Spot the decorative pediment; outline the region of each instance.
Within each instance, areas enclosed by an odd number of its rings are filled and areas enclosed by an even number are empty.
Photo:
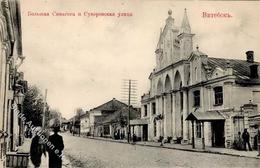
[[[208,77],[212,79],[217,78],[223,76],[224,76],[224,70],[219,67],[216,67]]]

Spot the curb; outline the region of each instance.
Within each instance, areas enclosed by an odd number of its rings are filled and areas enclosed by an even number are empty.
[[[176,150],[192,152],[209,153],[211,154],[226,155],[240,157],[251,158],[256,159],[260,159],[260,157],[256,156],[248,156],[236,154],[224,153],[215,151],[203,150],[186,149],[173,147],[163,146],[158,146],[147,144],[139,144],[137,143],[134,145],[143,146],[158,148],[163,148],[167,149]],[[128,144],[127,142],[117,141],[109,139],[101,139],[93,137],[83,137],[81,138],[86,138],[88,139],[104,141],[118,143]]]

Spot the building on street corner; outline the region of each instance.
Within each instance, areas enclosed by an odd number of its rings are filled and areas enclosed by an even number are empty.
[[[24,59],[22,48],[22,38],[21,25],[20,6],[19,1],[13,0],[1,0],[0,3],[0,41],[1,45],[0,66],[0,124],[0,167],[4,167],[7,166],[7,161],[8,153],[15,152],[22,143],[24,138],[23,134],[24,124],[20,117],[19,119],[18,112],[23,112],[23,100],[24,94],[27,89],[27,81],[24,80],[24,74],[18,70]],[[17,107],[16,110],[11,107]]]
[[[127,125],[128,111],[129,113],[128,106],[126,104],[113,98],[113,99],[101,105],[94,108],[89,111],[89,121],[90,135],[94,136],[111,138],[118,139],[123,139],[127,138]],[[140,118],[140,110],[137,108],[133,108],[131,105],[130,110],[130,120],[136,119]]]
[[[180,28],[177,28],[171,10],[168,11],[168,17],[162,31],[161,29],[159,40],[155,51],[156,59],[156,66],[151,73],[149,77],[150,83],[150,91],[141,97],[141,119],[145,120],[148,128],[148,140],[157,140],[167,139],[174,143],[192,143],[194,139],[195,145],[201,145],[232,148],[234,142],[238,136],[238,132],[243,132],[244,128],[248,128],[250,132],[252,142],[256,131],[249,123],[249,117],[259,115],[258,108],[260,104],[260,73],[259,63],[254,61],[254,51],[247,51],[243,60],[233,59],[213,58],[202,52],[197,46],[194,50],[193,43],[193,37],[196,36],[192,32],[188,17],[188,13],[185,8],[184,14]]]

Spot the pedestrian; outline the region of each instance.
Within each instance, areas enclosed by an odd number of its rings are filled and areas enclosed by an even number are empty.
[[[49,159],[49,168],[61,168],[62,166],[62,152],[64,148],[64,145],[62,136],[57,133],[60,131],[60,127],[59,126],[55,126],[53,129],[54,133],[53,135],[49,136],[49,143],[51,143],[54,147],[55,148],[48,147]]]
[[[242,135],[244,146],[244,150],[247,150],[246,146],[248,143],[248,147],[251,152],[252,150],[250,143],[250,135],[247,130],[248,129],[244,129],[244,131]]]
[[[243,141],[241,136],[241,132],[239,130],[238,134],[237,147],[238,150],[243,150]]]
[[[133,144],[137,144],[136,143],[137,138],[135,132],[133,135]]]
[[[44,144],[40,142],[40,138],[38,134],[37,134],[40,129],[41,128],[36,128],[35,134],[32,140],[30,148],[30,157],[33,164],[35,168],[39,168],[41,164],[41,159],[43,153],[46,158],[46,149],[45,144]]]

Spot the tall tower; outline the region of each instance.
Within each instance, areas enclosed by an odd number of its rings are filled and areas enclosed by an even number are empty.
[[[182,22],[182,24],[180,30],[180,35],[179,33],[178,37],[180,41],[180,56],[181,60],[188,59],[188,58],[193,50],[193,39],[192,39],[195,34],[193,34],[191,33],[191,29],[188,18],[187,13],[186,7],[184,11],[184,16]]]
[[[156,69],[160,69],[165,67],[171,64],[179,58],[179,45],[174,43],[176,43],[177,40],[176,40],[179,33],[179,30],[175,27],[174,23],[174,19],[172,16],[172,10],[169,10],[168,12],[168,16],[166,20],[165,26],[164,26],[163,30],[161,30],[160,36],[155,53],[156,53],[156,65],[157,63]],[[177,45],[177,49],[176,50],[176,45]]]

